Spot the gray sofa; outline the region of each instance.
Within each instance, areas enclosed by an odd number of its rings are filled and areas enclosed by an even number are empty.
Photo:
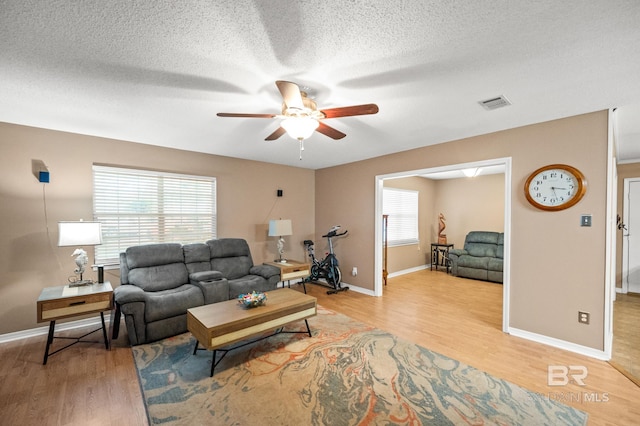
[[[131,345],[136,345],[150,342],[187,332],[186,312],[189,308],[236,298],[240,294],[254,291],[269,291],[275,289],[280,277],[280,268],[267,265],[254,265],[247,242],[243,239],[227,238],[200,243],[183,245],[173,243],[153,244],[130,247],[120,255],[120,275],[121,285],[114,290],[116,309],[113,327],[113,339],[117,338],[120,317],[123,313]]]
[[[457,276],[500,283],[503,283],[504,233],[485,231],[472,231],[467,234],[464,245],[464,249],[451,249],[449,252],[449,260],[451,264],[452,275]]]

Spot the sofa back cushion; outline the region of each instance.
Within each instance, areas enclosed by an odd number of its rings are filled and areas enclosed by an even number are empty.
[[[471,256],[482,257],[496,257],[498,253],[498,247],[499,233],[487,231],[473,231],[468,233],[465,239],[465,249]]]
[[[203,243],[184,244],[183,249],[186,266],[189,274],[212,270],[210,262],[210,249],[208,245]]]
[[[224,278],[231,280],[243,277],[249,275],[249,271],[253,264],[252,258],[248,244],[245,239],[229,238],[210,240],[206,242],[210,249],[211,269],[222,272]]]
[[[497,253],[496,256],[497,258],[502,259],[504,258],[504,233],[500,233],[498,239]]]
[[[184,256],[181,244],[168,243],[163,244],[153,244],[129,247],[121,258],[126,261],[126,268],[121,268],[121,270],[127,270],[127,281],[128,283],[139,287],[146,291],[161,291],[175,288],[189,282],[187,269],[184,262]]]

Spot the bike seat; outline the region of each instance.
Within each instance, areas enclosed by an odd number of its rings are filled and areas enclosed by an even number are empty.
[[[304,245],[314,245],[314,242],[311,240],[304,240]]]

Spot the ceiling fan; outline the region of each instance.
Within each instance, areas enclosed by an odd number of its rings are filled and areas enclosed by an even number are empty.
[[[298,140],[300,144],[300,152],[304,149],[303,140],[311,136],[314,130],[336,140],[344,138],[346,134],[325,124],[321,120],[333,118],[372,114],[378,113],[379,109],[376,104],[367,104],[318,110],[315,100],[309,98],[306,92],[302,91],[298,85],[292,82],[278,80],[276,84],[283,98],[282,110],[281,114],[224,113],[218,113],[217,116],[222,117],[257,118],[279,118],[283,119],[278,128],[264,139],[268,141],[275,140],[287,133],[293,138]]]

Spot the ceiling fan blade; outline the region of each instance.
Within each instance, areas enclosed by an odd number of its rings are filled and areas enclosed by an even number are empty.
[[[347,135],[343,133],[334,128],[327,125],[320,121],[319,124],[318,128],[316,128],[316,131],[336,140],[344,138]]]
[[[286,131],[284,128],[280,127],[277,129],[264,140],[269,141],[270,141],[278,139],[280,137],[286,133]]]
[[[378,106],[375,104],[366,104],[362,105],[344,107],[332,108],[320,110],[324,114],[326,118],[332,118],[352,116],[372,114],[376,114],[379,110]]]
[[[289,108],[294,108],[303,109],[304,106],[301,93],[298,85],[291,82],[278,80],[276,84],[283,98],[285,105]]]
[[[230,117],[251,118],[275,118],[277,114],[261,114],[241,113],[217,113],[217,116],[222,117]]]

